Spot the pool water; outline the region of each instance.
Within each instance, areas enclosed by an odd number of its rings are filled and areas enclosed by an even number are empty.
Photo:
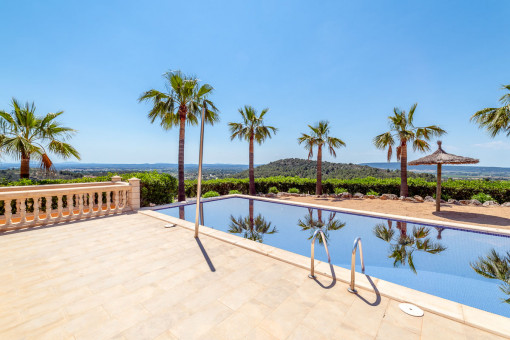
[[[479,274],[470,266],[480,258],[489,256],[493,249],[503,257],[510,249],[510,237],[506,236],[378,218],[318,209],[260,200],[236,197],[207,201],[202,204],[203,214],[202,225],[234,234],[309,257],[311,237],[315,230],[321,228],[326,236],[332,264],[349,269],[354,238],[358,237],[362,239],[366,274],[381,279],[504,316],[510,317],[510,304],[503,301],[510,298],[499,288],[503,286],[503,281],[486,278]],[[160,209],[160,213],[194,222],[196,207],[195,203],[182,206]],[[323,262],[328,260],[320,242],[316,241],[315,257]],[[358,260],[356,271],[360,271]]]

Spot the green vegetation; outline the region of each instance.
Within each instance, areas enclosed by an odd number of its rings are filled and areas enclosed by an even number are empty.
[[[407,153],[407,147],[408,143],[412,143],[413,150],[422,152],[430,150],[430,146],[428,142],[433,137],[440,136],[446,132],[438,126],[434,125],[423,127],[416,127],[413,125],[414,113],[418,104],[414,104],[407,113],[398,108],[394,108],[394,115],[388,117],[390,125],[390,131],[386,132],[375,137],[373,140],[374,145],[380,149],[388,149],[387,158],[390,162],[393,152],[393,148],[396,144],[396,160],[401,162],[401,181],[400,196],[409,196],[408,188]]]
[[[501,203],[510,201],[510,181],[459,180],[449,180],[443,182],[442,188],[442,192],[447,195],[458,200],[469,199],[474,195],[481,192],[488,194],[496,201]],[[382,194],[394,194],[398,195],[400,191],[400,179],[396,178],[377,179],[372,177],[367,178],[349,179],[345,180],[339,179],[328,179],[323,181],[323,192],[327,194],[333,194],[335,188],[345,188],[349,193],[366,192],[373,190]],[[313,194],[315,191],[316,183],[315,179],[306,178],[275,176],[277,177],[259,178],[254,179],[260,192],[268,192],[269,188],[275,186],[281,191],[287,191],[291,188],[297,188],[300,192]],[[210,180],[202,182],[202,186],[203,190],[213,190],[223,195],[227,194],[231,190],[238,190],[244,193],[248,193],[248,179],[231,179],[226,179]],[[408,180],[409,188],[409,195],[431,196],[435,193],[436,187],[436,183],[427,181],[420,178],[411,178]],[[192,197],[196,195],[196,180],[186,181],[186,195]]]
[[[471,199],[477,200],[482,203],[484,203],[487,201],[494,201],[493,197],[491,197],[491,195],[481,192],[477,194],[476,194],[471,197]]]
[[[208,191],[202,195],[203,198],[207,198],[220,196],[220,194],[218,192],[214,191]]]
[[[147,115],[149,119],[153,124],[157,119],[163,129],[167,130],[179,125],[178,181],[178,201],[185,201],[185,195],[184,160],[185,128],[186,124],[197,125],[203,105],[206,105],[205,122],[212,125],[219,120],[217,108],[208,98],[214,88],[208,84],[204,84],[200,86],[199,81],[196,77],[184,75],[181,71],[171,71],[164,74],[167,84],[168,93],[162,92],[152,89],[142,94],[139,98],[139,102],[146,101],[151,102],[153,106]]]
[[[338,195],[339,194],[341,194],[345,192],[348,192],[348,190],[344,188],[340,187],[341,188],[334,188],[334,193]]]
[[[313,160],[309,160],[294,158],[288,158],[275,161],[255,168],[255,177],[266,178],[264,177],[280,176],[310,178],[316,178],[317,170],[317,162]],[[326,162],[322,161],[322,179],[334,178],[339,179],[351,179],[368,177],[383,178],[400,178],[400,171],[394,170],[381,169],[369,166],[352,164]],[[430,181],[435,181],[435,176],[432,174],[425,174],[411,172],[407,175],[411,178],[423,178]],[[230,177],[239,178],[248,178],[248,171],[243,171]]]
[[[316,184],[316,195],[322,195],[322,146],[328,147],[329,154],[336,158],[336,149],[346,145],[341,139],[329,135],[330,130],[329,121],[319,121],[316,126],[307,125],[311,131],[310,135],[302,133],[298,140],[298,144],[304,144],[305,149],[309,151],[308,158],[309,159],[313,157],[313,151],[314,147],[317,147],[317,169],[316,173],[317,177]]]
[[[249,179],[250,183],[249,190],[250,195],[255,195],[256,193],[254,175],[254,141],[260,145],[268,138],[272,137],[271,135],[277,133],[277,128],[270,126],[265,126],[263,120],[265,115],[269,109],[267,108],[262,110],[260,114],[257,117],[257,111],[251,106],[243,106],[245,107],[238,110],[242,117],[242,123],[229,122],[229,126],[231,134],[231,140],[236,139],[234,138],[244,139],[249,142]]]
[[[379,195],[379,193],[373,190],[369,190],[366,195],[380,196]]]
[[[47,171],[54,170],[53,164],[48,155],[48,151],[64,159],[68,159],[72,157],[80,159],[78,151],[66,141],[77,131],[68,127],[61,126],[56,119],[63,114],[63,111],[55,113],[49,113],[44,116],[39,117],[35,115],[36,105],[27,103],[22,107],[17,100],[13,98],[12,101],[13,110],[10,114],[4,111],[0,111],[0,148],[4,154],[6,154],[17,160],[21,160],[20,173],[20,178],[24,178],[28,179],[30,176],[30,158],[40,162],[40,166]]]
[[[273,186],[268,189],[268,193],[277,194],[279,191],[277,187],[275,186]]]
[[[242,193],[238,190],[230,190],[228,194],[231,195],[237,194],[241,194]]]
[[[119,174],[123,181],[127,181],[131,178],[135,177],[141,179],[141,206],[149,206],[150,203],[158,205],[163,204],[172,203],[173,199],[177,193],[177,182],[175,178],[168,174],[154,172],[140,172]],[[31,180],[27,179],[23,179],[13,182],[4,182],[0,183],[1,186],[17,186],[36,185],[55,184],[76,183],[99,182],[110,181],[112,176],[117,175],[112,173],[105,176],[97,177],[93,178],[87,177],[69,180],[59,179]],[[4,214],[3,205],[3,201],[0,204],[0,214]],[[54,203],[56,205],[56,199]]]
[[[506,133],[507,136],[510,136],[510,92],[503,95],[500,99],[500,101],[503,106],[498,108],[486,108],[481,110],[477,112],[471,117],[471,121],[475,121],[479,126],[479,127],[487,130],[491,137],[494,137],[500,133]],[[501,88],[510,91],[510,85],[505,85]]]
[[[298,188],[290,188],[288,191],[288,193],[298,193],[300,192]]]

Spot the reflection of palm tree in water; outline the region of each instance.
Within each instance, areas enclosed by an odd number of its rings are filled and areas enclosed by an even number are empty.
[[[501,255],[493,249],[485,256],[479,257],[477,261],[473,263],[470,263],[471,268],[480,275],[487,278],[492,279],[500,280],[502,283],[499,288],[505,294],[509,296],[507,299],[503,299],[503,301],[510,304],[510,251],[506,251],[506,255]]]
[[[179,218],[185,220],[185,208],[182,204],[182,206],[179,206]]]
[[[255,218],[254,213],[254,207],[253,200],[249,200],[249,215],[245,217],[239,216],[241,217],[235,218],[232,214],[230,217],[231,222],[230,223],[228,232],[235,234],[241,234],[245,238],[262,243],[265,234],[273,234],[277,232],[276,227],[272,227],[270,222],[265,220],[265,218],[259,213]]]
[[[347,224],[336,219],[335,220],[336,213],[330,211],[326,222],[323,221],[322,210],[317,210],[317,219],[314,219],[313,214],[314,209],[308,208],[309,214],[302,219],[298,219],[298,226],[301,227],[301,230],[306,231],[304,230],[310,231],[310,235],[308,239],[311,240],[315,231],[320,229],[324,234],[326,240],[329,240],[329,231],[339,230]],[[323,243],[322,237],[318,237],[319,245]]]
[[[445,228],[439,227],[435,227],[435,228],[437,231],[437,238],[438,240],[442,239],[442,233],[444,229]]]
[[[437,254],[443,252],[447,248],[439,243],[435,243],[429,238],[430,229],[423,226],[414,227],[410,235],[407,233],[407,223],[397,221],[397,225],[396,228],[400,231],[399,235],[395,235],[395,230],[391,228],[391,224],[388,220],[388,227],[383,223],[377,224],[374,228],[374,235],[390,244],[390,251],[388,257],[394,259],[393,265],[396,266],[409,264],[409,268],[415,273],[417,273],[414,263],[413,252],[418,251],[425,252],[431,254]]]

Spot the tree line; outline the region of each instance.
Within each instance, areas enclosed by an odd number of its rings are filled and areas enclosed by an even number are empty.
[[[219,112],[209,97],[214,89],[210,84],[201,84],[196,77],[183,74],[181,71],[171,71],[164,74],[168,91],[164,92],[152,89],[140,95],[139,101],[149,101],[153,104],[147,116],[153,124],[157,120],[164,130],[179,125],[178,188],[178,201],[185,201],[184,162],[185,129],[186,125],[197,125],[200,112],[205,108],[205,122],[212,125],[219,120]],[[414,151],[423,152],[430,150],[429,141],[446,133],[438,124],[419,127],[413,126],[417,103],[407,112],[396,107],[388,118],[389,130],[375,137],[372,142],[378,149],[387,149],[388,162],[394,153],[401,166],[400,196],[408,196],[407,150],[410,145]],[[278,128],[264,124],[264,118],[270,109],[266,108],[259,113],[253,106],[245,105],[239,109],[240,122],[228,122],[232,140],[237,138],[247,141],[249,146],[249,195],[256,194],[254,171],[254,143],[260,144],[277,133]],[[308,131],[300,135],[296,141],[308,151],[308,159],[312,158],[316,152],[317,166],[316,195],[322,194],[322,159],[324,148],[335,158],[337,149],[347,146],[342,139],[330,135],[331,125],[327,120],[321,120],[315,124],[308,125]],[[487,129],[492,137],[504,131],[510,137],[510,93],[500,98],[503,106],[499,108],[486,108],[475,113],[470,119],[481,127]],[[502,87],[510,91],[510,84]]]

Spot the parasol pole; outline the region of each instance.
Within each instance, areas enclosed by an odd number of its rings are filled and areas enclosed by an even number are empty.
[[[195,227],[195,231],[194,238],[198,238],[199,227],[200,207],[201,190],[202,174],[203,149],[204,132],[206,105],[205,100],[203,103],[201,117],[201,129],[200,136],[199,159],[198,170],[197,189],[196,212]]]
[[[439,163],[437,165],[437,179],[436,198],[436,211],[438,212],[440,211],[441,195],[441,183],[442,169],[442,165],[443,164]]]

